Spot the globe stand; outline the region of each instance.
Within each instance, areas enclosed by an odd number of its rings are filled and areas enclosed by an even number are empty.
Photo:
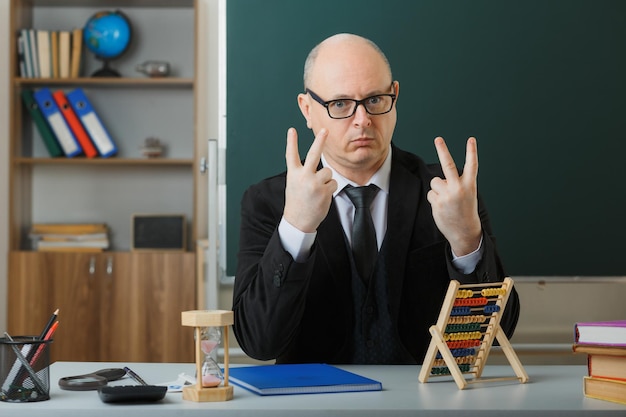
[[[105,59],[101,59],[103,62],[103,66],[92,74],[92,77],[121,77],[121,74],[117,71],[109,66],[110,61]]]

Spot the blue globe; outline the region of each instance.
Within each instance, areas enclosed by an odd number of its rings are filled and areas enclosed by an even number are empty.
[[[104,60],[115,58],[119,56],[125,52],[129,45],[131,40],[131,26],[129,21],[124,14],[118,11],[101,11],[96,13],[87,21],[83,30],[83,39],[86,46],[97,58]]]

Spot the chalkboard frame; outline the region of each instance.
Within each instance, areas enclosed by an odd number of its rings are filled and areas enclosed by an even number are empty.
[[[227,2],[227,14],[226,241],[227,275],[235,274],[241,197],[249,185],[284,170],[285,133],[290,126],[298,128],[300,155],[304,156],[313,138],[297,108],[296,97],[302,90],[302,66],[309,49],[327,36],[340,32],[358,33],[374,40],[386,53],[400,87],[395,145],[422,156],[427,162],[438,162],[432,141],[438,135],[444,136],[458,165],[463,165],[465,140],[476,135],[480,162],[478,187],[486,202],[505,271],[512,276],[547,276],[590,277],[626,276],[626,268],[622,262],[626,229],[626,171],[622,168],[626,147],[626,2],[618,0],[563,0],[514,2],[442,0],[363,0],[296,2],[289,0],[243,0]]]

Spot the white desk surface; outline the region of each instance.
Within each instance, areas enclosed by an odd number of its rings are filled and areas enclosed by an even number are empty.
[[[582,394],[582,380],[587,371],[585,366],[525,366],[530,382],[521,385],[517,380],[471,384],[464,390],[459,390],[453,380],[447,377],[430,378],[424,385],[418,381],[419,366],[340,366],[347,370],[381,381],[384,390],[373,392],[270,396],[261,397],[234,385],[234,399],[226,402],[209,402],[199,403],[182,400],[182,393],[168,393],[162,401],[149,404],[106,404],[101,402],[96,391],[64,391],[57,386],[60,377],[84,374],[105,368],[129,366],[150,384],[172,381],[182,372],[193,375],[196,369],[192,364],[75,362],[58,362],[51,365],[50,380],[50,400],[32,403],[14,403],[0,402],[0,416],[84,416],[88,417],[111,416],[208,416],[206,415],[271,417],[290,416],[416,416],[508,416],[591,416],[626,416],[626,405],[588,398]],[[486,365],[482,377],[503,377],[514,376],[513,370],[508,366]],[[117,385],[133,385],[133,380],[124,379],[109,383]]]

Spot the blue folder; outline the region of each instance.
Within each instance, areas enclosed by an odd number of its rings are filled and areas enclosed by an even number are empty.
[[[378,381],[347,371],[331,365],[315,363],[309,364],[285,364],[250,366],[229,368],[229,382],[260,395],[274,395],[297,394],[328,393],[368,391],[382,391],[382,384]]]
[[[77,115],[95,146],[102,157],[109,157],[115,155],[118,149],[115,143],[91,104],[84,92],[81,88],[77,88],[65,95],[67,99]]]

